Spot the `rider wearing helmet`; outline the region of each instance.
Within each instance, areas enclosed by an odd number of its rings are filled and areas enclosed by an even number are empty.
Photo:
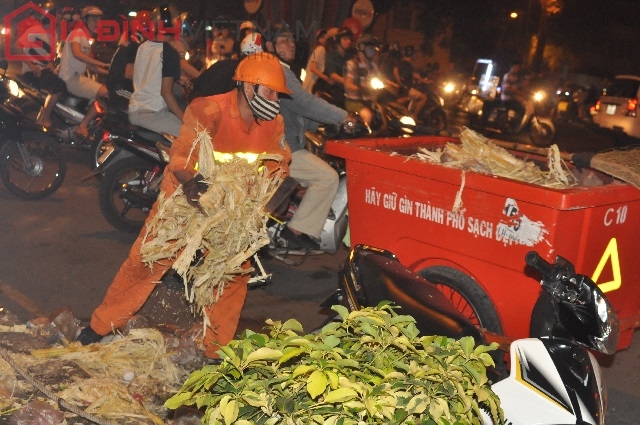
[[[209,67],[197,78],[193,82],[193,89],[191,93],[191,99],[199,97],[208,96],[225,93],[231,90],[236,86],[233,78],[240,59],[230,59],[216,62]],[[262,34],[257,33],[249,33],[240,44],[240,58],[244,58],[245,56],[263,51],[262,42]]]
[[[23,61],[22,76],[23,80],[37,88],[46,91],[48,95],[37,119],[38,124],[48,128],[51,124],[51,115],[60,96],[66,92],[66,84],[54,72],[53,58],[55,57],[55,46],[50,45],[49,32],[44,28],[52,25],[49,16],[55,16],[55,5],[51,2],[46,2],[39,7],[47,14],[33,13],[33,19],[25,19],[27,22],[17,41],[17,45],[30,60]]]
[[[187,54],[190,47],[189,42],[193,40],[192,24],[190,16],[187,12],[180,13],[180,38],[171,37],[169,42],[174,49],[178,52],[180,59],[180,65],[181,73],[180,77],[174,86],[174,94],[183,109],[186,107],[187,100],[192,87],[192,81],[201,75],[202,71],[198,69],[190,63]]]
[[[130,25],[131,33],[130,40],[125,40],[117,49],[112,58],[105,84],[109,92],[109,106],[115,109],[126,113],[131,96],[133,92],[133,67],[139,45],[153,35],[153,24],[150,10],[139,10],[131,20]]]
[[[87,30],[92,34],[96,33],[98,26],[98,21],[103,17],[103,12],[95,6],[88,6],[82,9],[81,16],[84,26],[79,25],[70,32],[63,48],[59,72],[59,77],[64,80],[70,93],[86,99],[108,98],[108,91],[105,85],[89,78],[85,75],[87,68],[99,74],[107,75],[109,64],[100,61],[91,57],[91,49],[90,38]],[[98,114],[91,101],[91,107],[76,130],[77,134],[85,138],[88,134],[87,124]]]
[[[282,63],[287,85],[292,94],[281,100],[281,112],[284,119],[286,140],[292,151],[292,160],[290,168],[291,177],[308,185],[305,195],[292,218],[281,232],[280,237],[287,241],[287,248],[301,250],[318,250],[319,246],[317,240],[320,236],[338,187],[338,176],[335,170],[324,161],[304,148],[306,143],[304,134],[306,130],[314,130],[322,123],[349,128],[355,118],[344,110],[327,102],[321,98],[312,94],[303,88],[301,83],[288,64],[295,60],[296,48],[290,28],[283,26],[272,31],[265,46],[267,50],[277,55]]]
[[[351,58],[352,53],[353,33],[350,28],[340,28],[332,43],[336,47],[329,50],[326,57],[326,61],[325,74],[331,79],[331,94],[334,98],[334,103],[340,106],[344,105],[344,71],[347,60]]]
[[[417,120],[423,107],[427,103],[427,98],[426,94],[415,87],[416,81],[421,79],[413,64],[413,59],[415,55],[415,47],[412,45],[406,45],[403,49],[403,55],[402,59],[399,63],[393,70],[395,82],[400,88],[398,95],[398,102],[403,103],[411,101],[416,105],[411,112]]]
[[[303,82],[303,88],[310,92],[315,93],[316,89],[320,90],[323,86],[325,91],[330,81],[329,77],[324,74],[326,62],[326,44],[329,37],[327,29],[321,28],[316,33],[316,45],[308,59],[305,71],[305,79]],[[318,84],[318,81],[322,81],[323,82]],[[319,87],[315,87],[317,83]]]
[[[199,159],[200,147],[193,148],[198,130],[208,132],[213,146],[217,152],[243,152],[277,154],[282,156],[281,164],[285,171],[291,157],[289,148],[284,139],[284,126],[282,117],[278,115],[279,103],[279,93],[289,93],[280,64],[275,56],[265,53],[257,53],[244,58],[238,66],[234,78],[237,84],[236,88],[225,94],[195,99],[188,107],[184,115],[185,124],[182,128],[179,136],[172,144],[170,161],[165,169],[161,189],[166,200],[181,186],[191,205],[198,206],[200,180],[195,168]],[[125,325],[147,300],[161,278],[172,266],[171,262],[154,263],[152,268],[141,262],[140,249],[145,233],[144,229],[134,244],[127,259],[119,270],[102,303],[93,313],[89,327],[83,329],[78,338],[82,344],[100,341],[101,337]],[[204,309],[208,319],[204,338],[204,349],[206,357],[217,358],[218,346],[226,344],[234,337],[247,291],[248,274],[243,274],[228,283],[217,302]],[[146,222],[146,226],[153,220],[158,208],[156,202]],[[268,161],[265,165],[273,170]]]
[[[227,17],[219,16],[221,17],[216,18],[215,27],[219,33],[213,40],[211,47],[212,59],[215,61],[230,59],[232,58],[234,47],[234,40],[230,35],[230,23]]]
[[[255,25],[252,21],[244,21],[239,25],[238,30],[238,35],[235,41],[233,49],[233,57],[238,58],[243,58],[241,43],[247,39],[247,35],[257,33],[257,29]]]
[[[356,46],[357,52],[352,58],[347,61],[344,78],[345,82],[345,109],[350,112],[358,112],[365,107],[371,107],[371,102],[373,98],[373,92],[371,86],[371,79],[374,77],[385,79],[373,59],[382,44],[377,38],[370,34],[364,34],[357,39]]]
[[[173,85],[180,79],[181,73],[179,53],[169,43],[173,35],[174,23],[168,6],[160,6],[152,12],[152,16],[157,18],[155,22],[158,27],[158,41],[152,40],[143,41],[138,48],[133,68],[133,83],[134,91],[129,102],[128,114],[131,123],[159,133],[167,133],[177,137],[182,125],[183,108],[179,104],[173,91]]]

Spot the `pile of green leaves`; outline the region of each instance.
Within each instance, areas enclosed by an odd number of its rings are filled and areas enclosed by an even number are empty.
[[[174,410],[183,404],[206,408],[203,424],[241,425],[258,424],[317,424],[330,425],[389,424],[422,424],[431,425],[482,424],[480,407],[488,411],[496,424],[505,422],[497,395],[490,388],[485,369],[494,363],[488,352],[496,346],[474,346],[473,338],[467,337],[457,340],[440,336],[419,336],[413,317],[397,314],[390,303],[381,303],[378,307],[349,312],[342,305],[333,307],[343,320],[326,324],[318,334],[302,335],[302,328],[298,321],[289,320],[284,323],[267,321],[268,335],[245,331],[240,338],[221,348],[222,365],[207,366],[191,374],[178,393],[165,402],[165,406]]]

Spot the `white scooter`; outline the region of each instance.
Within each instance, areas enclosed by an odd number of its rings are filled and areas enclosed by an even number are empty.
[[[617,346],[619,326],[617,317],[609,301],[591,279],[574,271],[573,265],[561,257],[556,258],[555,264],[550,264],[533,251],[526,255],[527,264],[542,274],[541,292],[531,316],[531,338],[515,340],[510,345],[510,372],[507,377],[489,375],[494,382],[492,389],[499,397],[506,424],[521,425],[604,425],[606,411],[606,391],[600,367],[590,350],[606,354],[614,353]],[[478,343],[484,341],[480,332],[449,301],[434,285],[401,265],[393,253],[361,245],[354,248],[345,266],[341,269],[339,289],[323,303],[323,308],[340,303],[352,311],[367,306],[374,306],[384,300],[390,300],[401,306],[403,314],[411,314],[422,334],[454,337],[473,336]],[[484,411],[481,420],[484,425],[493,424],[488,414]]]

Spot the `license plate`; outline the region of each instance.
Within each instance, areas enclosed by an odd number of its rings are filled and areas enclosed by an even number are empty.
[[[557,110],[560,112],[565,112],[568,108],[568,102],[564,101],[560,101],[557,106]]]
[[[614,104],[607,104],[606,107],[606,114],[610,115],[614,115],[616,110],[616,105]]]

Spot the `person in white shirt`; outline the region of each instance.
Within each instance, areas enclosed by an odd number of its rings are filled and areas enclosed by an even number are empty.
[[[177,137],[180,131],[184,111],[180,106],[173,92],[173,84],[181,77],[180,57],[178,53],[169,42],[171,35],[166,32],[157,34],[164,41],[144,41],[138,48],[133,68],[133,81],[134,91],[129,102],[128,115],[131,123],[159,133],[167,133]],[[168,5],[157,7],[153,12],[156,22],[161,21],[164,28],[173,28],[174,25]]]
[[[311,93],[315,92],[314,87],[318,80],[323,80],[328,86],[330,83],[330,78],[324,74],[325,68],[326,49],[325,45],[329,37],[333,37],[338,32],[338,28],[332,28],[330,33],[325,29],[318,30],[316,37],[317,44],[309,57],[305,71],[305,78],[303,82],[303,88]]]
[[[98,97],[108,99],[108,91],[105,85],[89,78],[85,74],[88,68],[100,74],[107,75],[109,64],[100,61],[91,57],[91,35],[96,33],[99,19],[104,15],[101,10],[94,6],[88,6],[82,9],[81,18],[84,25],[77,25],[69,34],[63,48],[59,72],[59,77],[66,82],[68,91],[76,96],[92,100]],[[80,137],[88,137],[88,124],[97,115],[97,111],[92,103],[84,118],[75,131]]]

